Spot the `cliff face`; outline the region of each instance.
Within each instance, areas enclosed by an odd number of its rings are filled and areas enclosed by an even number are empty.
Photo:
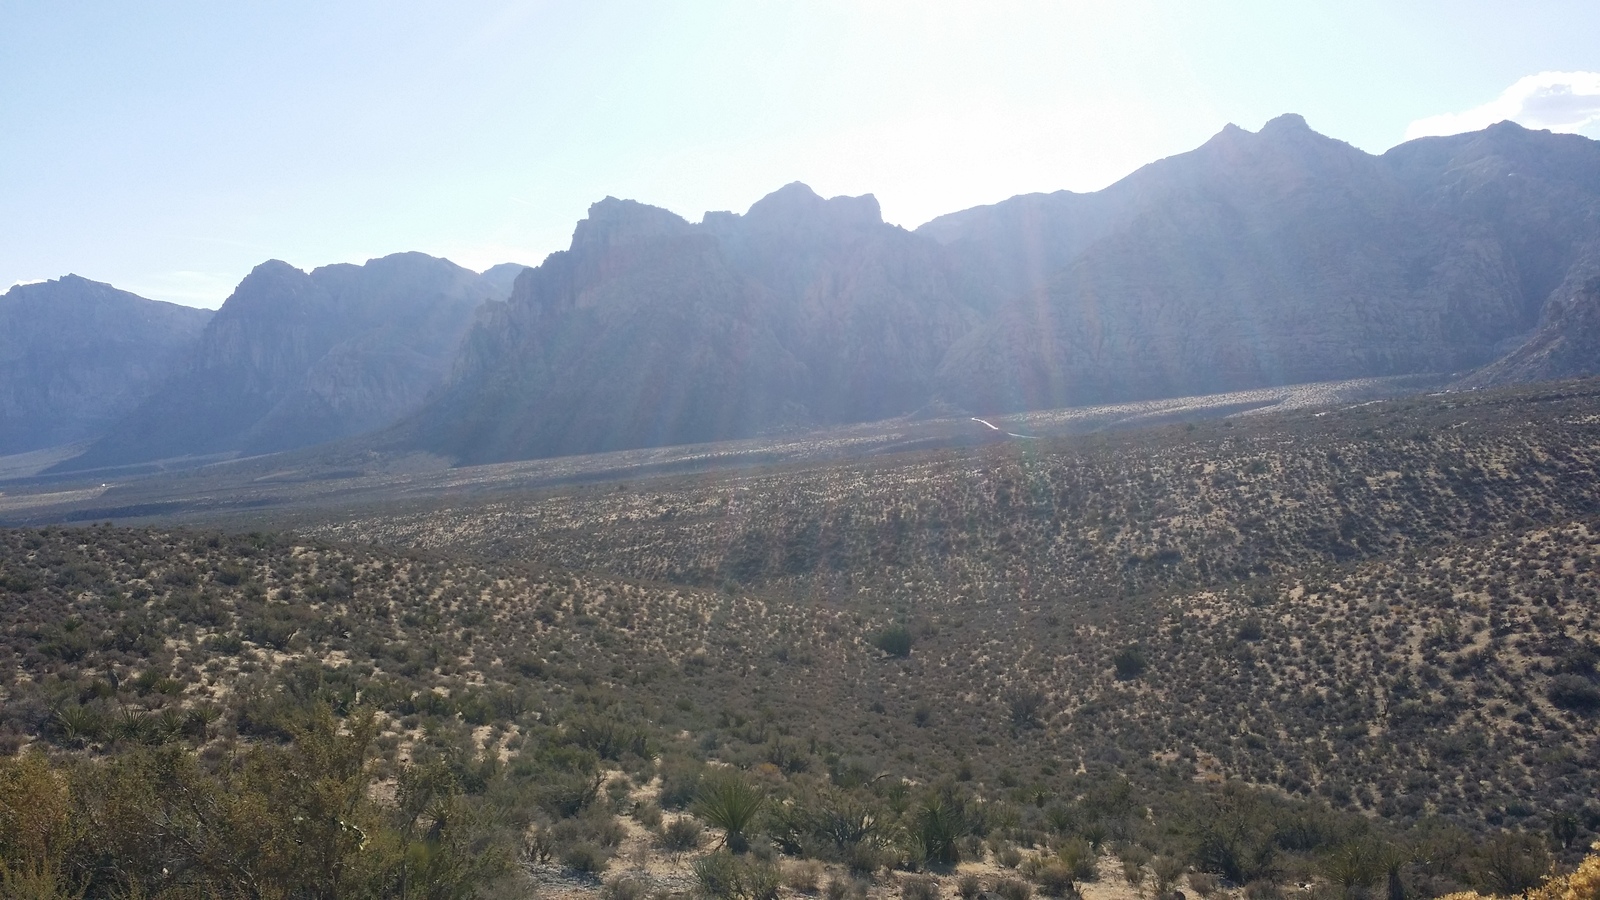
[[[145,299],[72,274],[56,280],[14,287],[0,297],[0,455],[83,441],[98,433],[128,408],[144,399],[174,368],[196,341],[213,312]]]
[[[1550,194],[1565,190],[1544,174],[1519,165],[1523,143],[1542,147],[1561,136],[1532,135],[1513,125],[1442,145],[1411,144],[1378,158],[1312,132],[1298,117],[1282,117],[1254,134],[1230,127],[1198,150],[1148,166],[1117,188],[1138,196],[1125,225],[1087,245],[1043,286],[1003,303],[990,323],[954,347],[940,372],[938,390],[948,401],[979,410],[1017,409],[1173,395],[1359,376],[1468,370],[1494,359],[1498,344],[1530,327],[1554,280],[1597,229],[1571,214],[1535,213],[1553,208],[1536,200],[1497,199],[1506,167],[1522,169],[1514,194]],[[1599,145],[1587,144],[1555,169],[1600,171]]]
[[[66,468],[78,469],[184,456],[270,452],[322,442],[383,426],[416,409],[443,380],[475,308],[494,295],[493,284],[478,275],[444,260],[410,252],[373,260],[362,266],[336,264],[306,273],[276,260],[262,264],[241,282],[206,328],[179,371]]]
[[[1477,388],[1554,379],[1600,375],[1600,276],[1574,286],[1560,298],[1547,304],[1541,325],[1529,338],[1510,352],[1457,383],[1459,388]]]
[[[744,437],[788,426],[879,418],[905,412],[926,401],[933,372],[949,344],[976,324],[977,313],[955,300],[945,281],[936,246],[884,222],[872,197],[823,199],[796,183],[757,202],[745,216],[716,212],[694,225],[665,210],[610,198],[595,204],[575,232],[571,246],[519,277],[509,302],[489,305],[468,338],[448,392],[406,426],[404,440],[469,462]]]

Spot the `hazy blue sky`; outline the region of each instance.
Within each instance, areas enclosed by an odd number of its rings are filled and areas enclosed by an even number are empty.
[[[74,272],[152,297],[215,307],[254,264],[275,257],[305,268],[416,248],[477,268],[508,260],[534,264],[566,242],[590,203],[609,194],[661,205],[695,220],[707,209],[743,209],[781,184],[801,179],[825,195],[875,193],[888,220],[910,227],[942,213],[1031,191],[1098,189],[1148,161],[1194,147],[1230,121],[1252,130],[1279,112],[1301,112],[1315,129],[1377,153],[1415,133],[1476,127],[1505,116],[1599,134],[1600,72],[1600,2],[1140,2],[979,3],[755,2],[131,3],[0,1],[0,286]]]

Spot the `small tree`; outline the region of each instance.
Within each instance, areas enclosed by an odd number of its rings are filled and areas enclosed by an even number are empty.
[[[1040,724],[1040,716],[1046,704],[1046,695],[1037,689],[1027,688],[1012,692],[1007,698],[1011,720],[1014,726],[1021,728],[1034,727]]]
[[[1130,644],[1118,651],[1112,659],[1117,679],[1122,680],[1130,680],[1138,677],[1146,670],[1148,663],[1146,657],[1138,644]]]
[[[876,634],[871,640],[871,644],[892,657],[903,658],[909,657],[914,640],[911,631],[903,625],[894,625],[884,629]]]

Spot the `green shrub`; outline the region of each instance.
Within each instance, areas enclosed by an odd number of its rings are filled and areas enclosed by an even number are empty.
[[[1379,848],[1367,841],[1352,840],[1335,847],[1323,856],[1318,867],[1319,872],[1332,885],[1339,889],[1341,896],[1348,898],[1359,897],[1385,874],[1386,868]]]
[[[1496,836],[1478,849],[1473,872],[1475,880],[1492,894],[1503,896],[1519,895],[1538,885],[1550,869],[1552,860],[1543,840],[1531,834],[1503,833]]]
[[[1057,852],[1057,857],[1064,867],[1069,878],[1075,882],[1095,881],[1098,876],[1098,857],[1092,845],[1082,838],[1073,838],[1064,842]]]
[[[1567,673],[1558,675],[1551,680],[1546,693],[1551,702],[1561,708],[1585,714],[1600,711],[1600,687],[1581,675]]]
[[[1146,669],[1148,665],[1147,659],[1141,647],[1137,644],[1129,644],[1114,654],[1112,660],[1116,675],[1119,680],[1129,680],[1139,677]]]
[[[1055,898],[1074,897],[1078,895],[1076,881],[1066,865],[1058,861],[1052,861],[1041,866],[1033,873],[1032,877],[1042,893],[1046,896]]]
[[[679,756],[668,756],[661,763],[661,786],[656,800],[663,808],[677,810],[686,808],[694,801],[700,789],[705,765],[697,760]]]
[[[1031,900],[1033,893],[1033,888],[1028,882],[1012,877],[1006,877],[997,882],[993,892],[1004,900]]]
[[[940,791],[927,797],[915,810],[908,837],[908,853],[915,866],[951,867],[960,861],[958,839],[970,832],[971,824],[964,804],[950,792]]]
[[[855,793],[830,788],[817,791],[776,808],[768,821],[769,832],[785,852],[795,855],[817,855],[836,860],[845,859],[857,846],[880,847],[888,841],[887,829],[882,812]]]
[[[871,642],[873,646],[892,657],[903,658],[910,656],[914,639],[912,633],[905,625],[892,625],[880,631],[872,637]]]
[[[1013,725],[1020,728],[1037,726],[1041,724],[1040,717],[1047,701],[1044,692],[1031,688],[1015,690],[1007,698],[1010,719]]]
[[[601,891],[602,900],[646,900],[651,894],[651,885],[648,877],[632,874],[621,874],[606,880]]]
[[[605,849],[590,841],[579,841],[563,846],[559,852],[559,859],[562,865],[578,873],[592,876],[604,872],[610,862],[611,854]]]
[[[755,860],[738,858],[726,850],[719,850],[696,859],[690,866],[698,895],[709,900],[775,900],[781,889],[781,876],[776,866]]]
[[[939,894],[938,884],[933,878],[926,876],[910,875],[901,879],[900,886],[900,894],[901,900],[938,900]]]
[[[817,894],[821,882],[822,868],[821,864],[814,860],[801,860],[788,865],[784,871],[784,882],[790,889],[800,893],[809,894]]]
[[[632,812],[632,818],[642,826],[653,830],[659,828],[663,820],[663,814],[660,806],[654,802],[647,801],[636,804]]]
[[[690,816],[681,816],[665,824],[656,838],[656,845],[667,852],[679,853],[694,849],[700,845],[703,834],[703,827],[699,821]]]

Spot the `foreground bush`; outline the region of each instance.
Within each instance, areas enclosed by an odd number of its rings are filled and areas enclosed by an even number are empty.
[[[465,800],[449,784],[402,775],[396,802],[382,805],[370,797],[375,778],[368,753],[376,728],[370,714],[338,721],[325,706],[295,728],[290,744],[244,750],[231,766],[207,772],[188,751],[169,747],[137,750],[109,760],[52,762],[40,753],[0,761],[0,896],[11,898],[101,897],[188,898],[412,896],[451,900],[468,897],[508,869],[509,859]]]
[[[707,900],[775,900],[780,891],[781,875],[773,864],[735,856],[727,850],[719,850],[695,860],[691,867],[697,893]]]
[[[1530,900],[1600,900],[1600,841],[1591,846],[1595,852],[1584,859],[1575,871],[1568,874],[1549,877],[1536,887],[1530,889],[1520,895]],[[1439,900],[1487,900],[1485,895],[1474,892],[1462,892],[1448,895]]]

